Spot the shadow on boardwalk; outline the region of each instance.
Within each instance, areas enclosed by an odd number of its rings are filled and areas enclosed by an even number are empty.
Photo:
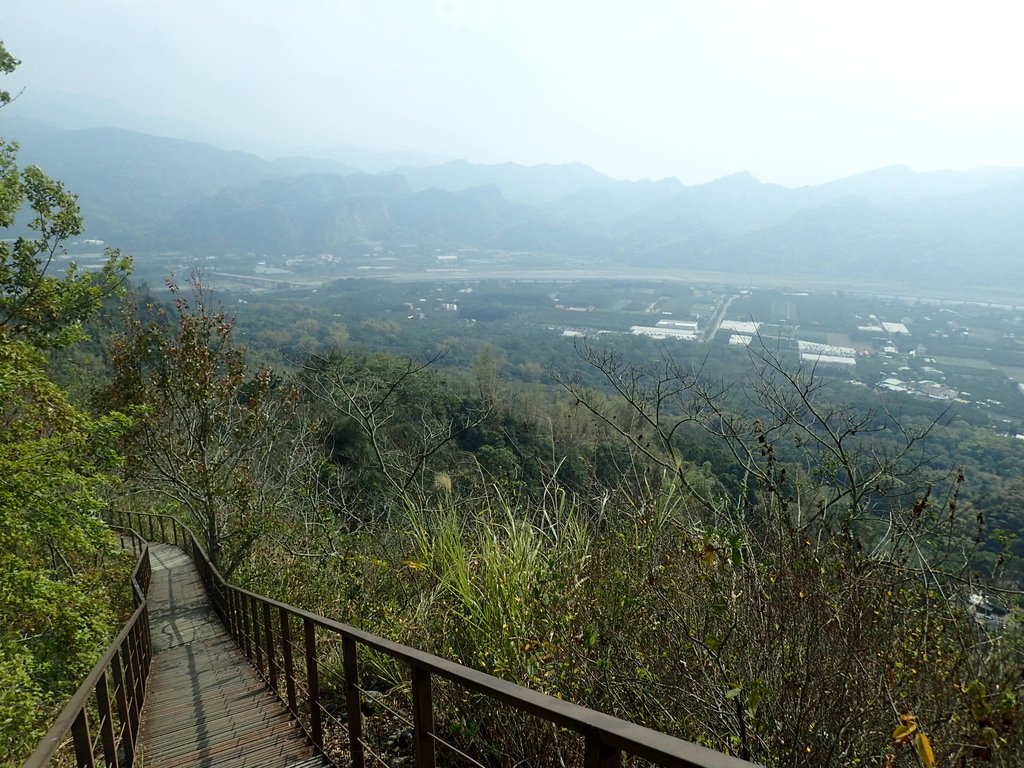
[[[201,766],[302,768],[325,765],[287,711],[241,654],[210,607],[197,572],[189,557],[177,547],[152,543],[150,551],[153,571],[150,592],[150,620],[154,657],[141,731],[142,758],[146,768],[170,768],[180,766]]]

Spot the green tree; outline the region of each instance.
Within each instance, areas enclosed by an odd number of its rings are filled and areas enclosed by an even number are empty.
[[[124,277],[130,269],[130,259],[116,250],[108,249],[106,261],[100,271],[81,273],[73,261],[65,264],[62,272],[56,269],[56,261],[63,252],[68,239],[82,233],[83,223],[76,197],[36,166],[21,168],[17,165],[17,144],[0,137],[0,230],[14,231],[15,238],[0,240],[0,331],[9,338],[23,338],[38,347],[56,348],[65,347],[83,338],[82,322],[94,314],[104,299],[122,289]],[[19,215],[28,215],[28,225],[21,232],[15,227]],[[4,68],[6,53],[0,44],[0,69]],[[10,99],[3,92],[0,97]]]
[[[337,353],[324,357],[315,356],[305,365],[303,381],[310,395],[319,403],[329,427],[325,437],[336,461],[351,466],[361,476],[356,484],[375,501],[384,501],[383,508],[395,501],[403,505],[432,494],[435,474],[453,471],[459,442],[484,422],[491,412],[491,405],[478,399],[460,399],[447,382],[430,369],[444,356],[442,352],[423,362],[381,355],[358,357]],[[360,505],[363,514],[372,514],[370,498]]]
[[[117,585],[128,585],[117,543],[98,516],[117,456],[111,444],[127,420],[118,414],[95,418],[78,409],[47,374],[47,353],[64,349],[84,336],[82,326],[106,296],[119,290],[129,265],[127,259],[113,251],[99,273],[81,274],[70,263],[60,275],[53,264],[67,238],[81,232],[82,223],[75,197],[37,168],[18,168],[16,144],[0,138],[0,346],[0,701],[0,761],[18,760],[39,736],[51,717],[95,661],[116,623]],[[18,63],[0,43],[0,73],[9,74]],[[16,219],[28,215],[27,230],[16,232]],[[0,90],[0,107],[11,101],[10,92]]]
[[[130,479],[133,489],[157,495],[170,502],[196,528],[214,562],[229,576],[243,561],[257,539],[296,508],[298,496],[309,495],[308,483],[315,482],[318,457],[307,437],[306,424],[299,417],[298,391],[269,367],[248,368],[244,350],[233,341],[234,320],[212,305],[209,294],[197,277],[191,277],[189,295],[171,284],[175,308],[166,322],[147,325],[129,318],[127,332],[115,346],[113,380],[107,391],[106,403],[145,409],[127,444]]]
[[[111,445],[126,421],[118,414],[94,419],[73,406],[62,391],[47,378],[45,355],[25,342],[0,336],[0,617],[0,745],[0,763],[30,748],[55,712],[93,664],[116,623],[115,605],[127,578],[116,542],[99,517],[104,492],[118,458]]]
[[[2,41],[0,41],[0,74],[6,75],[12,73],[20,63],[14,56],[7,51]],[[0,107],[5,106],[14,99],[9,92],[0,88]]]

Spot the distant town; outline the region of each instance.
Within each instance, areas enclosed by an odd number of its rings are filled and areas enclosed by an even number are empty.
[[[652,345],[705,345],[710,349],[747,347],[753,343],[779,345],[798,354],[802,363],[850,385],[985,411],[995,428],[1009,435],[1024,431],[1024,304],[951,296],[910,296],[893,285],[853,285],[842,288],[812,281],[802,286],[784,278],[728,276],[718,273],[627,273],[581,259],[560,259],[554,269],[545,254],[473,249],[427,250],[412,245],[399,249],[376,246],[348,255],[322,254],[271,257],[265,254],[162,255],[137,264],[136,278],[158,286],[167,274],[185,275],[196,269],[241,308],[254,297],[282,304],[298,303],[324,308],[359,338],[359,328],[381,322],[400,336],[404,327],[410,353],[414,340],[460,337],[467,325],[483,324],[472,332],[475,339],[543,330],[570,339],[629,335]],[[88,267],[88,256],[73,257]]]

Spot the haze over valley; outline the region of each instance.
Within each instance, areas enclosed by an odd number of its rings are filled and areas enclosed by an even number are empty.
[[[1014,300],[1024,277],[1024,170],[992,168],[963,171],[915,172],[903,166],[883,168],[818,185],[793,188],[763,183],[747,172],[689,186],[676,179],[618,181],[581,164],[527,166],[513,163],[486,165],[456,159],[436,165],[402,166],[374,173],[335,160],[310,157],[268,158],[116,128],[60,129],[37,121],[19,120],[16,113],[6,121],[27,162],[35,163],[77,192],[87,225],[86,239],[115,243],[136,255],[139,270],[166,269],[167,254],[200,260],[209,268],[245,273],[267,263],[316,281],[373,272],[419,273],[442,266],[470,271],[545,269],[571,274],[732,274],[741,282],[764,280],[797,286],[856,283],[871,289]]]
[[[1024,235],[1024,101],[1014,75],[1024,68],[1024,55],[1012,32],[1023,20],[1016,4],[992,0],[976,10],[909,0],[896,6],[876,0],[845,8],[802,1],[725,0],[704,4],[644,0],[634,9],[594,7],[574,0],[506,5],[488,0],[440,0],[434,3],[303,0],[298,11],[269,2],[208,4],[155,2],[142,9],[121,0],[100,0],[87,8],[40,0],[11,3],[6,19],[22,65],[10,79],[16,99],[4,109],[4,136],[21,142],[23,157],[63,180],[80,196],[89,236],[131,251],[144,271],[161,253],[230,260],[232,273],[300,257],[317,280],[380,269],[374,258],[394,258],[391,272],[418,272],[459,248],[483,251],[487,261],[515,270],[537,263],[574,272],[738,275],[740,282],[767,278],[808,285],[858,283],[895,292],[948,291],[1008,299],[1023,286],[1021,243]]]

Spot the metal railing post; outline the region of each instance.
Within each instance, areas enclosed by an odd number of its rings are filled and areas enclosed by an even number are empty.
[[[78,768],[94,768],[94,760],[89,732],[89,727],[85,707],[78,712],[71,729]]]
[[[412,702],[413,708],[414,738],[416,753],[416,768],[434,768],[435,762],[434,719],[433,721],[431,678],[430,672],[416,665],[412,665]]]
[[[322,726],[318,668],[316,648],[315,625],[311,619],[304,617],[303,622],[305,649],[305,656],[307,676],[307,686],[310,709],[310,735],[317,749],[322,752],[324,743]]]
[[[342,637],[343,651],[343,663],[350,756],[352,761],[352,768],[364,768],[364,751],[362,741],[362,718],[360,698],[356,641],[351,637],[346,635]]]
[[[585,738],[584,768],[620,768],[622,761],[622,755],[620,751],[607,745],[596,735],[588,734]]]
[[[232,596],[234,616],[234,629],[236,641],[240,649],[244,648],[243,625],[243,613],[240,594],[236,588],[232,587]]]
[[[98,679],[95,689],[100,732],[104,758],[104,765],[110,768],[119,768],[112,712],[110,704],[109,690],[107,684],[107,674],[105,670]]]
[[[153,654],[152,645],[152,637],[149,628],[149,622],[148,605],[143,610],[143,617],[144,621],[141,626],[140,633],[142,635],[144,672],[143,683],[143,698],[145,693],[152,661]]]
[[[262,615],[264,627],[264,641],[267,663],[267,675],[270,686],[275,692],[279,692],[278,688],[277,677],[278,668],[275,656],[272,617],[269,603],[262,602]]]
[[[124,690],[129,726],[133,734],[137,733],[140,713],[138,706],[137,671],[133,649],[133,643],[134,629],[126,639],[120,653],[123,657],[124,669]]]
[[[294,671],[294,664],[292,648],[290,619],[289,612],[283,607],[279,607],[279,614],[281,629],[281,639],[286,692],[288,706],[294,717],[298,717]]]
[[[234,589],[229,586],[227,588],[227,623],[229,632],[235,640],[237,645],[239,642],[239,637],[237,629],[237,606]]]
[[[133,671],[133,695],[136,727],[141,718],[141,711],[145,693],[144,680],[146,675],[145,662],[140,630],[138,626],[129,635],[129,644],[131,648],[131,652]],[[144,628],[148,634],[148,622]]]
[[[135,735],[132,730],[129,703],[126,687],[126,679],[123,669],[124,665],[123,650],[124,644],[116,651],[111,662],[111,668],[115,689],[115,701],[121,725],[121,741],[127,764],[131,766],[134,762],[135,746]]]
[[[209,589],[216,593],[213,598],[215,611],[224,623],[226,617],[226,603],[224,591],[224,586],[214,578],[211,570],[208,575],[209,583]]]
[[[243,649],[247,658],[252,661],[253,657],[249,632],[248,600],[245,595],[239,592],[237,598],[239,602],[240,614],[240,619]]]
[[[252,628],[256,660],[255,663],[257,669],[261,675],[265,673],[264,656],[265,652],[263,640],[263,634],[260,627],[260,615],[259,604],[257,600],[253,595],[248,598],[252,620]]]

